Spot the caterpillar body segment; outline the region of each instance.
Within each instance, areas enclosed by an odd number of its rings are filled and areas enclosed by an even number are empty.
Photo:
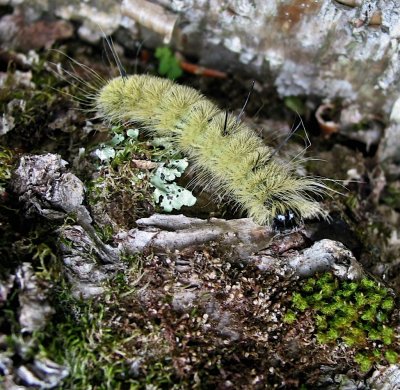
[[[169,80],[147,75],[134,75],[130,76],[114,78],[99,90],[95,98],[95,107],[102,117],[112,122],[125,123],[138,123],[151,135],[161,137],[170,137],[176,148],[191,159],[200,184],[213,188],[221,196],[228,196],[242,210],[257,223],[271,225],[276,215],[284,214],[289,210],[300,219],[314,217],[326,217],[325,213],[311,195],[323,195],[327,188],[322,182],[314,178],[297,176],[295,172],[297,166],[296,162],[283,163],[274,156],[274,150],[267,146],[263,142],[252,130],[233,115],[227,114],[193,88],[178,85]]]

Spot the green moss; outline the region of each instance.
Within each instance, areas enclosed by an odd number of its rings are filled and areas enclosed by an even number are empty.
[[[114,230],[112,225],[105,224],[105,225],[101,227],[101,228],[97,226],[96,229],[96,231],[99,237],[103,243],[108,243],[112,241],[114,233]]]
[[[376,282],[371,279],[365,278],[363,278],[360,282],[359,286],[362,288],[363,288],[368,291],[375,291],[377,288]]]
[[[122,351],[131,338],[115,332],[112,327],[112,323],[107,320],[107,304],[101,300],[83,301],[72,297],[66,285],[62,284],[55,296],[54,303],[57,313],[44,331],[39,336],[41,353],[53,360],[68,367],[69,371],[68,377],[64,379],[60,388],[65,389],[77,388],[82,389],[94,388],[99,389],[120,389],[122,384],[128,385],[133,384],[133,380],[125,379],[130,369],[126,359],[130,358]],[[110,282],[110,287],[119,292],[126,292],[130,277],[130,273],[125,274],[119,273]],[[136,275],[136,269],[132,272]]]
[[[357,355],[356,353],[354,360],[359,364],[361,371],[366,372],[370,370],[373,364],[373,360],[371,356],[363,355],[365,354],[358,353]]]
[[[349,347],[354,348],[357,352],[355,360],[359,365],[361,371],[368,371],[374,363],[391,363],[397,359],[397,353],[390,348],[394,348],[395,333],[390,323],[390,319],[395,306],[394,300],[388,289],[383,287],[373,279],[364,278],[359,282],[340,281],[330,273],[326,273],[321,276],[305,280],[300,287],[300,292],[293,292],[291,303],[293,311],[289,310],[290,318],[296,318],[296,313],[311,310],[314,314],[314,318],[316,330],[316,338],[319,343],[333,343],[342,342]]]
[[[90,388],[98,382],[100,388],[118,388],[113,386],[116,377],[126,371],[123,360],[113,358],[114,351],[118,350],[123,342],[115,335],[110,327],[105,327],[103,322],[104,308],[103,304],[92,302],[86,303],[77,301],[70,297],[65,296],[66,300],[63,303],[66,308],[74,307],[75,313],[64,311],[62,321],[54,324],[54,328],[46,330],[53,335],[50,345],[46,345],[46,353],[59,362],[68,366],[70,371],[69,376],[64,380],[62,388]]]
[[[68,367],[70,373],[57,388],[63,389],[142,389],[149,385],[159,388],[180,389],[179,380],[174,373],[174,368],[170,359],[169,344],[165,337],[164,330],[156,323],[146,318],[147,312],[141,312],[141,306],[136,300],[136,287],[142,276],[142,257],[138,255],[122,255],[121,257],[126,266],[125,270],[115,274],[107,283],[108,291],[104,297],[88,301],[77,299],[71,295],[65,282],[61,281],[54,290],[53,303],[56,313],[46,329],[36,335],[41,355]],[[133,369],[136,361],[138,368]],[[135,374],[135,370],[141,374]]]
[[[310,278],[303,284],[302,289],[303,291],[308,292],[312,292],[315,286],[316,282],[316,280],[312,278]]]
[[[293,293],[292,298],[293,307],[298,310],[303,311],[309,307],[309,305],[306,299],[299,293]]]
[[[357,283],[351,282],[347,284],[338,295],[340,296],[340,295],[347,298],[352,296],[357,289],[358,287]]]
[[[385,352],[385,357],[387,361],[391,364],[395,364],[399,362],[399,357],[398,353],[395,352],[391,350],[389,350]]]
[[[70,85],[67,89],[65,95],[55,92],[61,89],[63,83],[53,72],[49,72],[47,61],[57,62],[57,56],[55,51],[48,51],[31,67],[32,79],[30,83],[22,83],[18,81],[22,73],[17,73],[11,65],[8,69],[4,87],[0,92],[0,110],[12,118],[14,126],[12,130],[2,137],[3,142],[13,148],[19,148],[26,152],[43,151],[43,147],[50,151],[48,145],[43,145],[49,142],[52,137],[57,135],[57,143],[54,143],[54,149],[65,154],[65,149],[69,146],[70,138],[68,134],[72,129],[63,128],[63,132],[51,129],[48,125],[57,119],[61,115],[60,107],[71,106],[73,103],[67,95],[76,96],[75,90],[79,87]]]
[[[394,302],[393,298],[387,298],[382,302],[381,307],[383,310],[388,311],[392,310],[394,306]]]
[[[366,310],[365,310],[363,314],[361,315],[361,319],[367,322],[374,322],[376,317],[376,309],[374,308],[370,308]]]
[[[365,292],[357,292],[359,293],[355,293],[355,303],[358,308],[360,308],[364,307],[367,303],[367,299],[364,293]]]
[[[5,191],[5,187],[11,177],[11,172],[14,164],[13,163],[14,157],[12,151],[0,145],[0,197],[2,196]]]
[[[95,179],[88,183],[89,201],[92,207],[104,214],[104,209],[114,223],[123,228],[131,228],[138,218],[146,217],[159,207],[168,212],[186,206],[191,206],[197,201],[190,191],[180,186],[176,182],[177,178],[181,177],[188,164],[187,160],[177,153],[170,144],[170,139],[156,139],[151,142],[139,139],[139,133],[137,129],[126,129],[122,126],[113,126],[111,130],[111,138],[106,142],[96,146],[92,153],[96,158],[95,162],[99,173]],[[106,226],[102,225],[99,230],[104,230]]]
[[[387,204],[389,206],[394,209],[399,209],[400,207],[400,189],[397,181],[393,183],[388,183],[387,187],[384,194],[382,198],[383,202]]]
[[[293,311],[289,311],[284,315],[283,320],[284,322],[290,324],[294,323],[296,320],[296,315]]]
[[[381,330],[382,334],[382,340],[385,345],[389,345],[392,344],[394,336],[394,331],[393,329],[389,327],[383,326]]]

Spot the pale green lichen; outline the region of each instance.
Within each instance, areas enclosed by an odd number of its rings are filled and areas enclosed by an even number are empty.
[[[108,176],[112,176],[111,169],[121,171],[121,166],[125,166],[124,172],[118,181],[113,182],[119,188],[122,181],[128,186],[130,185],[123,179],[128,179],[136,186],[140,182],[146,182],[155,188],[153,194],[152,198],[155,203],[160,205],[164,211],[168,212],[181,209],[182,206],[191,206],[196,203],[196,199],[190,191],[174,182],[182,175],[189,164],[186,158],[181,158],[173,148],[170,148],[170,139],[157,139],[153,140],[150,148],[147,142],[137,140],[140,132],[136,129],[128,129],[126,130],[122,127],[116,126],[111,129],[113,136],[111,140],[98,146],[94,151],[93,155],[100,160],[99,169],[107,165],[111,167]],[[143,170],[136,169],[127,167],[127,162],[135,156],[142,157],[147,160],[154,161],[154,167],[149,169],[147,173]],[[99,194],[99,187],[104,187],[103,183],[98,181],[91,184],[91,189]],[[109,196],[103,193],[102,198],[108,198]],[[110,192],[115,191],[108,186]],[[107,181],[107,175],[103,178]],[[132,193],[132,199],[136,198]],[[128,187],[126,191],[130,191]],[[98,196],[96,198],[100,200]]]
[[[188,163],[187,159],[181,159],[179,160],[174,160],[161,164],[154,172],[150,179],[150,183],[155,187],[154,196],[155,202],[160,204],[160,205],[166,212],[170,212],[175,209],[179,211],[182,206],[192,206],[196,203],[196,199],[190,191],[180,186],[173,182],[174,180],[182,175],[189,163]]]

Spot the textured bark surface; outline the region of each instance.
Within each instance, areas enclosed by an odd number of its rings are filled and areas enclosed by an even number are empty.
[[[301,96],[309,108],[316,109],[320,102],[332,103],[336,112],[332,131],[339,131],[351,139],[365,143],[367,148],[378,143],[386,126],[385,136],[390,146],[381,145],[381,153],[388,170],[393,174],[393,149],[398,156],[399,143],[400,102],[400,69],[399,50],[400,28],[400,10],[395,0],[278,0],[245,2],[239,0],[226,3],[215,0],[152,1],[144,0],[124,0],[121,4],[109,0],[67,3],[63,0],[36,3],[3,1],[15,6],[14,15],[3,18],[0,24],[0,39],[5,47],[30,49],[50,46],[54,40],[71,36],[72,27],[61,23],[41,25],[41,18],[51,16],[81,23],[77,34],[83,39],[92,43],[98,42],[104,34],[116,33],[115,41],[133,51],[139,41],[149,48],[169,44],[186,56],[197,59],[199,64],[245,78],[257,79],[257,88],[268,94],[272,87],[282,97]],[[326,124],[319,122],[323,130]]]
[[[110,34],[122,26],[130,34],[123,34],[128,40],[120,43],[127,45],[134,40],[143,40],[146,45],[160,45],[164,42],[169,42],[184,54],[197,56],[201,64],[218,68],[225,71],[244,74],[255,78],[265,85],[274,85],[281,96],[313,95],[332,100],[342,99],[344,105],[354,103],[359,107],[362,117],[372,114],[390,113],[398,97],[400,68],[399,63],[400,11],[396,0],[367,0],[351,1],[317,0],[254,1],[246,2],[237,0],[227,3],[215,0],[192,0],[166,1],[124,0],[121,7],[114,1],[66,2],[62,0],[49,2],[32,3],[16,2],[31,24],[45,12],[69,20],[79,20],[83,23],[78,32],[80,36],[92,42],[98,40],[102,33]]]
[[[339,358],[352,361],[352,349],[338,351],[335,346],[322,348],[313,342],[312,355],[317,369],[310,368],[308,349],[301,351],[303,343],[309,343],[307,335],[300,337],[293,328],[283,329],[284,304],[290,283],[329,271],[340,280],[358,282],[367,276],[351,252],[340,242],[324,239],[310,245],[309,238],[313,232],[301,229],[285,234],[257,225],[249,219],[224,220],[215,218],[205,220],[177,215],[155,215],[137,220],[137,228],[117,233],[113,240],[114,247],[104,245],[92,226],[92,219],[84,206],[83,183],[66,167],[66,162],[55,154],[22,156],[10,184],[18,196],[26,216],[33,219],[36,215],[61,225],[57,230],[59,250],[63,263],[62,271],[68,278],[73,296],[86,299],[107,296],[107,286],[119,272],[129,274],[129,266],[122,261],[122,256],[141,256],[150,254],[142,273],[130,286],[141,285],[135,299],[154,314],[160,310],[156,303],[167,293],[171,301],[168,310],[181,318],[191,318],[193,309],[202,312],[203,332],[212,341],[222,338],[225,345],[240,343],[247,348],[256,348],[252,353],[259,356],[261,345],[269,345],[268,352],[262,352],[262,363],[275,367],[270,380],[258,375],[253,380],[259,385],[298,380],[298,372],[303,366],[308,372],[307,381],[336,389],[339,384],[345,382],[351,388],[377,388],[398,383],[396,366],[382,372],[376,371],[369,381],[354,380],[343,374],[346,365],[338,367],[331,372],[340,373],[339,377],[323,373],[319,367],[331,350],[331,364]],[[19,284],[20,315],[18,321],[24,333],[44,328],[53,312],[46,299],[48,286],[35,275],[29,262],[24,264],[0,284],[3,302],[7,302],[13,283]],[[48,359],[38,359],[15,368],[7,353],[0,356],[0,360],[7,370],[3,384],[10,386],[20,382],[27,388],[34,386],[54,389],[68,374],[68,369]],[[251,375],[231,374],[237,376],[238,386],[248,388]],[[290,363],[290,374],[286,377],[282,370],[294,356],[304,362],[300,366]],[[61,216],[66,212],[74,214],[77,224],[68,223]],[[113,326],[120,326],[126,322],[123,316],[113,320]],[[118,305],[125,305],[132,299],[122,294]],[[311,331],[309,319],[302,319],[307,333]],[[250,301],[248,288],[258,292]],[[281,363],[273,363],[276,352],[280,354]],[[231,387],[236,383],[225,379],[224,385]],[[248,317],[240,319],[243,313],[252,313]],[[192,332],[190,325],[185,331]],[[254,337],[257,343],[252,346]]]
[[[386,291],[386,304],[398,303],[400,236],[400,133],[399,66],[400,10],[395,0],[265,0],[224,2],[215,0],[128,0],[50,1],[0,0],[5,15],[0,20],[1,53],[0,96],[3,112],[0,126],[0,257],[4,258],[0,271],[0,384],[8,388],[80,388],[112,383],[111,388],[121,386],[155,386],[184,389],[197,387],[258,389],[266,387],[344,389],[386,389],[399,387],[399,364],[391,364],[379,351],[398,353],[399,317],[398,307],[380,330],[393,327],[395,334],[393,351],[374,334],[354,347],[339,337],[326,344],[317,340],[321,313],[309,307],[302,311],[293,305],[296,294],[305,293],[303,281],[311,276],[316,284],[325,271],[335,279],[316,293],[315,301],[334,285],[376,283]],[[346,195],[324,200],[331,213],[331,222],[309,222],[295,230],[280,232],[236,215],[221,215],[221,208],[203,206],[212,203],[204,192],[204,203],[179,215],[156,214],[148,172],[157,166],[146,149],[139,149],[117,168],[96,160],[95,152],[107,137],[101,123],[91,122],[88,112],[76,111],[80,78],[69,81],[75,102],[63,100],[56,91],[61,80],[51,75],[48,57],[42,63],[34,49],[51,47],[55,41],[72,37],[74,25],[80,38],[95,44],[104,34],[114,34],[117,50],[135,51],[139,44],[152,48],[169,44],[189,60],[228,73],[225,84],[256,78],[254,94],[281,108],[272,120],[262,122],[263,128],[290,128],[284,117],[291,97],[300,97],[309,124],[315,118],[326,137],[312,138],[324,150],[315,156],[318,161],[307,161],[307,172],[344,181]],[[97,71],[102,65],[95,62],[96,47],[79,42],[76,58]],[[379,355],[364,373],[355,359],[358,350]],[[156,65],[140,57],[138,63],[155,71]],[[69,40],[62,49],[68,51],[75,42]],[[212,79],[207,88],[221,85]],[[361,153],[351,142],[362,143]],[[85,68],[77,66],[72,78]],[[339,311],[329,321],[344,314]]]

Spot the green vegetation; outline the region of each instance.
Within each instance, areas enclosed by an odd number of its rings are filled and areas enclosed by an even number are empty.
[[[137,286],[143,274],[141,256],[122,256],[127,269],[117,273],[107,282],[107,293],[101,298],[85,301],[73,297],[63,281],[55,292],[53,304],[56,310],[53,321],[49,322],[46,329],[35,336],[40,355],[48,358],[68,367],[69,374],[58,388],[65,389],[141,389],[148,385],[164,388],[174,388],[173,371],[170,361],[166,361],[166,353],[167,343],[160,327],[152,322],[146,322],[145,315],[136,301]]]
[[[77,108],[77,102],[71,99],[71,95],[80,100],[79,86],[70,83],[66,86],[64,81],[54,73],[49,71],[49,62],[58,63],[63,59],[61,54],[54,51],[48,51],[40,57],[29,54],[26,59],[29,69],[19,70],[20,65],[10,61],[3,87],[0,91],[0,111],[4,113],[4,117],[10,130],[2,136],[1,143],[8,146],[12,151],[18,151],[22,153],[35,152],[41,153],[45,150],[49,152],[59,153],[65,158],[77,145],[74,141],[79,138],[80,142],[79,147],[82,147],[82,133],[77,134],[77,124],[79,115],[72,111],[67,112],[68,108]],[[64,92],[56,94],[56,90]]]
[[[71,297],[66,290],[58,298],[58,316],[62,321],[57,323],[51,322],[46,332],[46,337],[43,341],[42,350],[49,358],[57,360],[60,364],[66,364],[69,369],[69,376],[64,380],[62,388],[74,388],[87,389],[92,388],[94,383],[101,383],[104,389],[111,388],[115,377],[122,374],[126,369],[122,359],[116,359],[117,352],[122,346],[122,342],[112,331],[111,327],[106,327],[103,320],[104,314],[104,305],[96,302],[82,302]]]
[[[146,385],[152,385],[163,388],[173,388],[172,372],[170,364],[166,365],[162,361],[146,364],[146,375],[135,378],[136,363],[141,364],[141,354],[132,346],[136,339],[146,339],[140,330],[126,337],[121,338],[111,326],[105,328],[104,313],[104,305],[97,303],[87,304],[81,303],[82,310],[77,319],[70,315],[54,331],[54,337],[52,345],[46,346],[46,353],[50,354],[49,357],[54,358],[62,364],[66,364],[70,371],[68,377],[64,379],[60,389],[116,389],[127,388],[132,390],[145,388]]]
[[[304,101],[304,100],[297,96],[289,96],[285,98],[284,99],[284,105],[289,109],[295,113],[299,115],[305,115],[306,113],[306,107]]]
[[[159,204],[163,210],[169,212],[175,209],[179,210],[182,206],[191,206],[197,201],[191,192],[177,184],[175,180],[180,177],[188,166],[187,160],[178,154],[171,145],[170,140],[157,138],[149,142],[145,140],[139,140],[139,133],[137,129],[126,129],[120,126],[116,126],[111,129],[112,137],[109,141],[98,145],[93,154],[99,161],[98,167],[99,173],[96,178],[88,184],[89,192],[89,200],[92,207],[106,210],[122,227],[130,227],[139,218],[145,216],[154,209],[155,204]],[[110,231],[104,232],[106,236],[110,236]],[[109,198],[114,200],[110,206]]]
[[[284,322],[288,324],[293,324],[296,320],[296,314],[291,310],[290,310],[284,315],[283,320]]]
[[[5,187],[7,183],[11,177],[11,173],[13,165],[13,154],[11,151],[4,147],[0,145],[0,198],[2,197],[5,191]]]
[[[291,300],[291,308],[284,317],[285,322],[291,324],[295,322],[295,312],[300,313],[309,310],[313,311],[316,328],[316,338],[319,343],[326,344],[340,342],[356,350],[355,360],[359,365],[362,371],[368,371],[374,363],[393,363],[398,361],[398,353],[392,350],[395,346],[395,336],[394,331],[390,326],[391,315],[394,309],[395,303],[387,288],[372,279],[365,278],[358,282],[340,281],[330,273],[325,273],[319,277],[311,278],[302,283],[300,292],[293,292]]]
[[[400,209],[400,189],[397,181],[396,183],[388,183],[386,190],[385,188],[385,192],[383,195],[383,202],[387,204],[390,207],[396,209]]]
[[[160,75],[165,76],[170,79],[174,80],[182,76],[183,72],[181,68],[178,60],[169,47],[158,47],[155,52],[155,57],[159,60],[158,72]]]

